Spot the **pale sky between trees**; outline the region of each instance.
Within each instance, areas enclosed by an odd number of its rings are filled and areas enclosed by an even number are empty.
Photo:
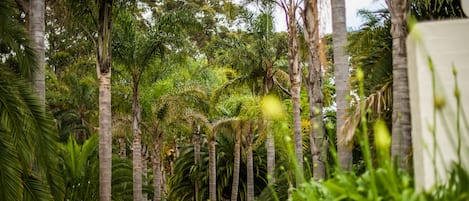
[[[358,10],[362,9],[366,9],[373,10],[384,8],[386,7],[384,0],[346,0],[346,11],[347,25],[348,29],[357,30],[363,21],[357,14]],[[322,8],[321,11],[326,11],[321,13],[323,20],[324,18],[327,20],[321,22],[322,26],[321,31],[323,33],[330,33],[332,32],[330,12],[330,3],[327,2],[327,6],[326,4],[319,6]],[[276,22],[275,26],[277,31],[286,31],[286,26],[283,11],[277,7],[275,17]]]

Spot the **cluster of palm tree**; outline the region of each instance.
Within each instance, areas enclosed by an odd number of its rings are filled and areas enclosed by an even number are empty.
[[[361,11],[367,22],[358,31],[348,34],[346,30],[344,0],[332,0],[333,34],[322,38],[319,33],[319,0],[243,1],[241,5],[228,1],[128,1],[110,0],[88,1],[54,0],[48,1],[0,0],[0,164],[0,200],[155,200],[223,200],[286,199],[291,196],[288,189],[299,186],[310,178],[320,180],[333,177],[335,168],[349,170],[360,161],[356,156],[356,129],[361,122],[357,120],[365,112],[348,99],[357,91],[355,80],[358,65],[365,73],[365,105],[369,108],[368,123],[380,118],[388,119],[393,135],[392,153],[402,168],[409,168],[408,156],[411,149],[410,121],[404,40],[407,33],[406,14],[409,10],[420,20],[463,15],[457,1],[439,1],[431,3],[424,1],[385,0],[389,9],[373,12]],[[287,32],[274,32],[273,13],[275,6],[283,9],[287,23]],[[441,10],[430,13],[425,9],[435,6]],[[246,8],[253,6],[259,8],[254,12]],[[338,164],[334,162],[333,154],[338,155]]]

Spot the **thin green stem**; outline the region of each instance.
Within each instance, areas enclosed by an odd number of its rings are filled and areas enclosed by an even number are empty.
[[[378,192],[377,190],[375,177],[374,170],[372,163],[371,154],[368,136],[368,132],[366,114],[365,101],[364,103],[365,98],[364,91],[363,76],[363,72],[359,67],[358,72],[361,75],[357,75],[358,79],[359,87],[360,109],[361,113],[362,137],[361,144],[360,142],[363,152],[364,158],[366,162],[366,165],[370,173],[370,178],[372,183],[371,186],[372,193],[374,198],[377,199],[378,197]]]
[[[433,139],[433,151],[432,149],[433,154],[432,161],[434,169],[434,175],[436,179],[436,182],[438,182],[439,178],[438,176],[436,160],[437,150],[436,128],[437,118],[436,120],[437,110],[438,109],[436,104],[437,100],[436,89],[436,78],[435,76],[434,65],[432,60],[429,56],[428,61],[431,74],[432,83],[433,103],[434,101],[433,110],[432,127],[431,131]]]
[[[457,71],[453,63],[453,72],[455,85],[454,94],[455,97],[457,102],[456,117],[456,126],[458,139],[457,142],[457,150],[458,160],[458,164],[461,165],[461,140],[462,142],[461,135],[461,128],[460,123],[461,109],[460,90],[458,86],[457,75]]]

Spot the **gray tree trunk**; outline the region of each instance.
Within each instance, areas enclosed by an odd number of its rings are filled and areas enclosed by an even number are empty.
[[[345,9],[345,0],[331,0],[332,13],[333,33],[334,70],[335,74],[336,96],[336,101],[337,109],[336,118],[337,124],[336,131],[337,141],[340,142],[345,141],[341,139],[345,136],[341,133],[341,129],[344,124],[344,118],[349,107],[349,104],[346,99],[350,92],[348,58],[346,50],[347,40]],[[338,158],[341,168],[347,170],[351,170],[352,164],[352,147],[348,144],[344,144],[338,143],[337,146]]]
[[[233,177],[232,186],[231,197],[231,201],[237,201],[238,195],[239,182],[240,174],[240,156],[241,152],[240,148],[241,138],[241,130],[242,130],[239,125],[236,131],[235,141],[234,156],[233,174],[232,179]]]
[[[138,79],[134,69],[133,82],[133,89],[132,112],[132,120],[133,142],[132,158],[133,168],[133,201],[143,201],[142,192],[142,150],[141,133],[140,126],[141,116],[141,112],[139,100]]]
[[[98,33],[97,69],[97,73],[99,82],[99,163],[99,193],[100,201],[111,201],[112,150],[112,145],[111,124],[112,120],[111,111],[111,50],[110,46],[111,38],[111,32],[112,0],[99,0],[98,4],[99,8]]]
[[[409,90],[407,68],[406,37],[408,32],[407,28],[406,17],[409,7],[407,0],[386,0],[392,18],[391,33],[393,40],[392,58],[393,62],[393,101],[392,124],[392,148],[391,146],[392,157],[398,160],[398,163],[401,168],[409,168],[412,160],[409,159],[412,147],[411,128],[411,118],[409,98]]]
[[[161,194],[162,184],[161,179],[162,181],[161,161],[161,145],[162,145],[161,141],[161,137],[158,137],[153,141],[152,158],[152,167],[154,176],[153,179],[154,195],[153,200],[156,201],[161,201]],[[157,136],[160,136],[158,135],[160,134],[156,133]]]
[[[252,149],[253,137],[253,133],[251,133],[255,130],[251,127],[251,122],[248,122],[246,132],[247,130],[247,137],[246,141],[247,145],[246,156],[247,163],[246,161],[247,171],[247,201],[254,201],[254,173],[253,154]]]
[[[29,5],[30,15],[29,14],[30,19],[29,30],[32,36],[34,43],[34,50],[35,50],[38,67],[36,71],[34,72],[33,76],[33,80],[34,88],[38,95],[39,95],[39,99],[42,106],[45,106],[45,45],[44,41],[45,37],[45,0],[32,0]]]
[[[209,195],[210,201],[215,201],[217,200],[216,183],[216,150],[215,143],[216,135],[215,130],[210,137],[209,144]]]
[[[319,57],[319,37],[318,28],[319,30],[318,15],[317,0],[305,0],[304,12],[303,17],[305,25],[305,38],[308,50],[308,79],[306,83],[308,90],[309,103],[310,121],[311,125],[310,136],[310,150],[312,155],[313,169],[313,177],[316,179],[325,179],[325,164],[324,160],[326,157],[327,150],[323,149],[327,146],[323,145],[328,141],[324,140],[323,105],[322,82],[322,69]]]
[[[271,133],[273,132],[268,132],[266,137],[266,141],[267,159],[267,166],[268,180],[268,184],[271,185],[275,183],[274,170],[275,172],[275,144],[274,135]]]
[[[197,168],[201,168],[199,167],[200,163],[200,125],[197,125],[197,127],[194,133],[194,155],[194,163]],[[197,201],[199,200],[199,181],[196,180],[195,182],[194,191],[194,200]]]

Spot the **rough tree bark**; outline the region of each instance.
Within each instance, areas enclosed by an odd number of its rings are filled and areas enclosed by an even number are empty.
[[[304,33],[308,52],[307,62],[308,60],[308,77],[306,84],[308,90],[310,121],[311,125],[310,136],[310,149],[312,157],[313,167],[313,177],[316,179],[325,179],[325,164],[324,160],[326,157],[327,150],[324,149],[327,142],[324,138],[323,107],[322,80],[322,69],[319,57],[319,34],[318,11],[317,0],[305,0],[304,5],[303,20],[305,25],[305,29]]]
[[[406,39],[408,30],[407,29],[406,17],[409,7],[407,0],[386,0],[391,16],[391,34],[393,39],[392,43],[393,77],[393,101],[392,124],[392,145],[391,150],[393,158],[397,159],[398,163],[401,168],[410,168],[411,162],[412,160],[408,158],[411,152],[412,147],[411,130],[411,118],[409,98],[409,90],[407,68]]]

